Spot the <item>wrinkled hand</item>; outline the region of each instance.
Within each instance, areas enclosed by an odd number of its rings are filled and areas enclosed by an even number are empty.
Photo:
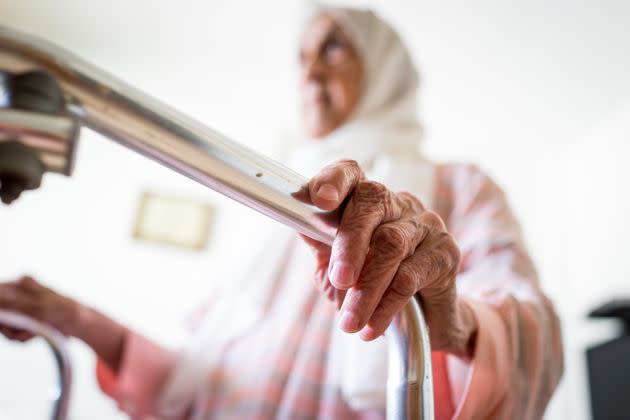
[[[67,335],[71,334],[77,318],[76,313],[78,305],[74,301],[43,286],[30,277],[23,277],[18,280],[4,283],[0,283],[0,309],[11,311],[27,316],[52,327]],[[33,336],[28,332],[6,326],[0,325],[0,332],[8,338],[25,342]]]
[[[340,326],[346,332],[359,332],[363,340],[372,340],[383,334],[395,316],[417,292],[421,297],[433,349],[446,351],[469,357],[476,325],[470,309],[456,298],[455,279],[460,259],[460,250],[439,215],[426,209],[418,199],[409,193],[394,193],[381,184],[367,180],[355,161],[341,161],[327,167],[308,182],[309,200],[319,208],[325,210],[341,209],[341,218],[337,234],[331,247],[306,237],[302,238],[315,250],[317,261],[316,279],[319,289],[341,309]]]

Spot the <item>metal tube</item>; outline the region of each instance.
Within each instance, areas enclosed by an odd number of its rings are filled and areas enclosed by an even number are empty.
[[[419,419],[428,420],[434,418],[434,411],[433,388],[430,346],[427,328],[419,302],[414,297],[392,322],[385,335],[388,343],[388,352],[387,419]]]
[[[58,372],[58,386],[57,395],[54,401],[51,417],[52,420],[65,420],[67,417],[71,392],[71,386],[72,372],[70,359],[66,347],[66,339],[61,333],[26,316],[13,312],[0,310],[0,325],[6,326],[26,331],[30,333],[43,338],[47,343],[53,352]]]
[[[0,142],[17,139],[36,152],[39,158],[47,171],[61,173],[71,175],[76,139],[78,132],[77,122],[66,116],[59,116],[6,108],[0,108]]]
[[[182,114],[54,45],[0,26],[0,70],[15,73],[30,70],[43,70],[55,77],[65,95],[69,113],[84,125],[162,164],[274,219],[314,239],[331,245],[335,234],[339,216],[335,213],[323,212],[300,200],[306,179],[293,171],[231,140],[214,130]],[[396,361],[391,364],[388,392],[398,396],[389,398],[390,403],[398,406],[389,413],[399,413],[403,418],[426,419],[432,418],[432,391],[429,342],[426,338],[426,328],[418,302],[412,299],[407,308],[398,315],[387,333],[390,353]]]

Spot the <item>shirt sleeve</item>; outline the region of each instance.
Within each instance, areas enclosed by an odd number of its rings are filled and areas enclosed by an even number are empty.
[[[440,169],[437,184],[438,203],[442,203],[437,212],[446,216],[447,227],[456,238],[462,254],[462,261],[457,280],[458,293],[462,301],[469,306],[477,319],[479,327],[476,338],[475,351],[472,361],[467,363],[449,355],[449,380],[456,409],[455,419],[541,418],[563,371],[563,356],[560,325],[552,304],[541,290],[534,265],[524,246],[520,228],[501,189],[487,176],[474,166],[447,166]]]
[[[177,359],[176,354],[159,346],[141,335],[129,331],[125,334],[121,364],[119,370],[116,374],[102,361],[98,359],[96,368],[97,378],[100,387],[103,392],[115,400],[120,409],[129,415],[132,419],[137,420],[150,418],[150,414],[155,412],[155,406],[157,397]]]

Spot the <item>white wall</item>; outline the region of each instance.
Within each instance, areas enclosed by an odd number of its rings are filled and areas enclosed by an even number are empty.
[[[435,158],[477,161],[503,184],[520,218],[547,291],[554,298],[564,322],[568,364],[564,384],[550,410],[549,418],[585,419],[589,416],[582,354],[585,346],[612,333],[612,327],[586,321],[584,313],[614,291],[630,294],[628,251],[621,240],[630,230],[624,218],[629,202],[621,196],[629,170],[622,168],[629,138],[616,134],[628,118],[611,116],[630,98],[630,56],[626,50],[630,39],[630,4],[622,0],[588,1],[502,1],[452,2],[391,0],[373,3],[401,29],[423,71],[422,116],[427,128],[426,148]],[[239,265],[254,241],[242,239],[245,227],[259,234],[269,222],[188,181],[89,132],[83,132],[75,175],[71,180],[49,175],[42,190],[27,195],[11,207],[0,207],[0,280],[26,272],[32,273],[51,286],[98,307],[157,339],[172,341],[174,321],[226,276],[218,275]],[[259,150],[272,155],[279,148],[274,136],[294,122],[293,64],[298,1],[164,1],[0,0],[0,22],[44,37],[62,45],[138,87]],[[197,254],[132,241],[130,231],[140,192],[147,187],[215,203],[220,208],[210,250]],[[42,396],[51,378],[43,347],[36,342],[25,347],[0,343],[0,409],[19,418],[39,418],[45,402],[31,399],[29,392]],[[80,343],[72,343],[77,366],[77,385],[72,418],[114,419],[114,406],[99,394],[94,382],[91,355]]]

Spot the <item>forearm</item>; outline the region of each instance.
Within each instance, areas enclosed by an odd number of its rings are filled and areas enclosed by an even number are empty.
[[[452,384],[463,393],[455,394],[460,418],[542,418],[546,406],[562,374],[563,359],[559,323],[549,302],[543,296],[539,301],[519,298],[511,295],[500,298],[495,296],[493,300],[470,297],[467,301],[479,323],[474,356],[466,370],[462,370],[461,363],[450,364]]]
[[[76,315],[76,319],[67,331],[68,334],[81,340],[86,343],[107,366],[114,372],[118,372],[123,351],[124,339],[127,330],[124,326],[109,317],[90,307],[79,304],[77,304]]]
[[[25,276],[13,282],[0,283],[0,308],[14,311],[51,326],[67,336],[75,337],[83,341],[93,349],[98,356],[114,372],[118,372],[126,330],[123,326],[99,312],[78,302],[71,297],[60,294],[53,290],[42,285],[31,277]]]

